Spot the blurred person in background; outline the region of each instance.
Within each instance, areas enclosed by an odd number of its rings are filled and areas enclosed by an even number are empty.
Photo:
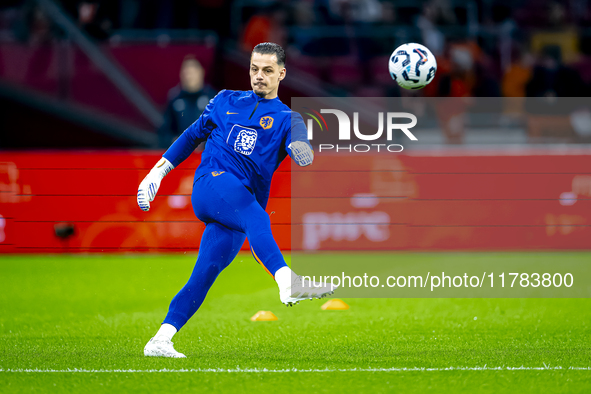
[[[443,131],[445,142],[449,144],[460,144],[464,142],[465,130],[465,115],[470,102],[469,98],[474,96],[473,92],[476,85],[476,69],[475,65],[479,55],[479,49],[473,41],[466,43],[454,43],[448,47],[440,69],[437,89],[438,89],[437,97],[447,97],[448,99],[440,101],[436,109],[437,114],[440,125]]]
[[[502,92],[504,97],[526,97],[526,86],[532,76],[533,56],[524,49],[520,48],[515,48],[512,52],[512,63],[505,72],[502,79]]]
[[[108,2],[88,1],[82,1],[77,4],[78,24],[87,34],[97,40],[106,40],[111,34],[113,27],[113,23],[111,14],[114,13],[112,3]]]
[[[585,94],[584,84],[578,73],[572,68],[566,65],[562,61],[562,54],[561,47],[554,45],[548,45],[542,49],[539,60],[533,69],[531,78],[526,86],[526,95],[529,97],[579,97]]]
[[[314,37],[313,28],[318,22],[315,11],[312,4],[307,2],[300,2],[293,5],[292,16],[295,28],[290,39],[290,48],[289,46],[290,56],[296,57],[302,54],[309,54],[310,50],[306,47],[314,41],[315,35]]]
[[[248,21],[244,29],[242,40],[242,47],[244,51],[250,52],[253,47],[262,42],[273,42],[277,43],[283,47],[287,44],[288,33],[285,27],[287,16],[285,8],[277,4],[271,6],[252,16]]]
[[[215,96],[215,91],[210,87],[204,83],[204,69],[197,59],[192,55],[187,55],[182,64],[180,74],[180,84],[176,86],[169,91],[169,100],[164,115],[164,121],[162,125],[158,130],[158,139],[160,148],[167,148],[188,127],[197,120],[207,105],[210,99]]]
[[[37,4],[31,2],[23,3],[23,4],[17,13],[17,17],[13,27],[13,32],[16,39],[33,47],[40,46],[51,43],[56,34],[55,28],[50,20],[47,16]]]
[[[579,73],[571,67],[563,64],[561,47],[557,45],[547,45],[542,50],[538,60],[532,71],[532,76],[526,87],[526,95],[532,99],[526,100],[525,108],[527,113],[528,134],[532,142],[543,141],[544,138],[550,138],[568,140],[575,138],[575,134],[570,120],[570,116],[574,109],[571,102],[556,99],[560,97],[583,97],[586,93],[587,89]]]
[[[376,0],[329,0],[329,10],[332,14],[333,19],[342,23],[346,23],[351,22],[356,24],[361,23],[376,23],[381,19],[382,11],[382,4]]]
[[[474,84],[472,88],[472,95],[475,97],[501,97],[501,90],[499,80],[495,74],[492,65],[482,62],[475,63],[474,72]]]
[[[443,54],[445,43],[445,37],[438,27],[437,22],[439,15],[435,2],[423,4],[422,13],[417,17],[416,25],[420,30],[423,44],[428,47],[435,56],[439,56]]]
[[[503,112],[507,115],[513,117],[519,117],[522,113],[526,95],[526,87],[528,82],[531,78],[534,58],[525,48],[517,47],[512,52],[512,62],[503,75],[501,84],[503,97],[512,98],[509,100],[503,100],[504,107]]]
[[[439,71],[440,75],[438,90],[439,97],[467,97],[472,96],[472,91],[475,84],[475,68],[476,58],[480,49],[473,43],[455,43],[450,45],[445,56],[448,60],[449,67],[441,67]]]

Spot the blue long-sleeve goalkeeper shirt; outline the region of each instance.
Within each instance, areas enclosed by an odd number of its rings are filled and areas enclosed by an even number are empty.
[[[170,147],[163,156],[176,167],[189,156],[201,142],[207,140],[206,147],[202,154],[201,163],[195,172],[195,179],[212,171],[226,171],[236,176],[245,186],[251,190],[262,207],[266,207],[273,174],[285,157],[292,154],[289,146],[292,141],[303,141],[309,144],[307,137],[307,130],[301,116],[282,103],[278,98],[270,99],[261,98],[252,91],[238,91],[222,90],[209,103],[202,114]]]

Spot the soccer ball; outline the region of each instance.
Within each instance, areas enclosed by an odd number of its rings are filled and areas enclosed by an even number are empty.
[[[432,81],[437,69],[437,64],[434,55],[425,47],[419,44],[413,43],[408,43],[400,46],[393,52],[389,60],[389,71],[391,76],[402,88],[415,90],[423,88]]]

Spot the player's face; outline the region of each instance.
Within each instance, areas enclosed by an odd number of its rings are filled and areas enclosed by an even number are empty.
[[[251,86],[254,92],[259,96],[267,99],[271,99],[277,97],[277,92],[280,81],[285,77],[286,69],[278,65],[276,55],[270,54],[266,54],[254,53],[251,58],[250,71]]]

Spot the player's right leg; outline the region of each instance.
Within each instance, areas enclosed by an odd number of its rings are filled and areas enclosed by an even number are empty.
[[[184,354],[177,352],[174,348],[171,340],[173,335],[185,325],[202,304],[207,293],[220,272],[230,264],[240,250],[246,238],[243,233],[228,228],[218,223],[208,223],[203,234],[196,264],[188,281],[171,302],[168,313],[158,333],[149,341],[144,350],[145,356],[184,358]]]

